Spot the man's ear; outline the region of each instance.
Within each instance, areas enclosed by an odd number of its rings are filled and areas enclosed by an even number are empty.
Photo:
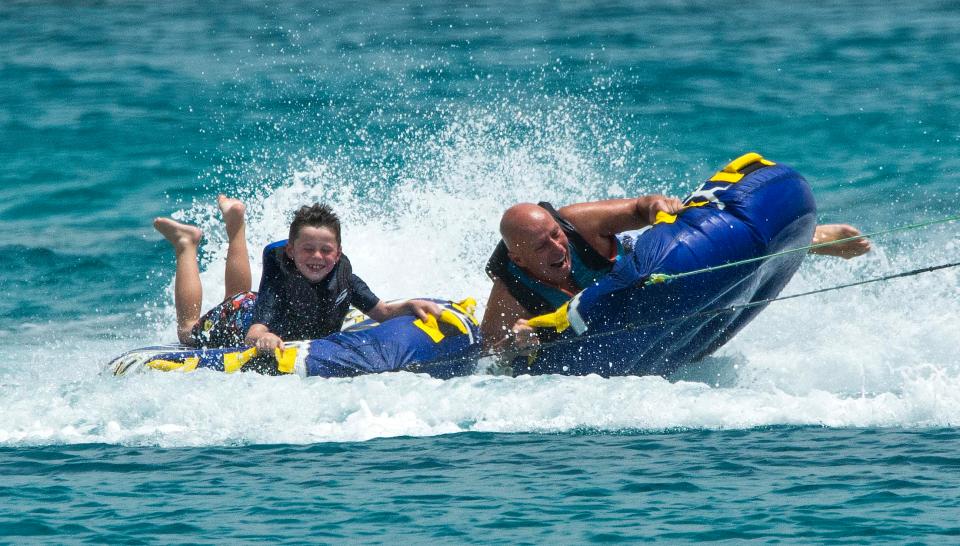
[[[284,249],[285,255],[292,260],[294,258],[292,252],[291,247],[292,249],[292,244],[289,240],[284,247]]]
[[[508,250],[507,254],[509,259],[515,264],[521,268],[526,267],[522,259],[519,255],[512,252],[512,251]]]

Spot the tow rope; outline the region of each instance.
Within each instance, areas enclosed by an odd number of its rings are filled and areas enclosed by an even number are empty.
[[[830,246],[850,241],[875,237],[901,231],[906,231],[943,223],[951,222],[960,219],[960,215],[948,217],[892,228],[840,239],[823,243],[818,243],[761,256],[692,271],[673,274],[656,273],[649,276],[644,282],[645,286],[667,282],[680,278],[687,277],[769,259],[798,252],[802,252]]]
[[[638,329],[671,324],[694,318],[717,316],[726,313],[735,312],[776,302],[830,292],[863,285],[919,275],[925,273],[952,268],[960,266],[960,261],[919,268],[805,292],[697,312],[682,316],[639,323],[628,323],[618,329],[543,342],[521,349],[511,349],[490,351],[481,355],[473,355],[422,363],[423,366],[443,363],[448,364],[489,357],[500,358],[505,357],[509,361],[534,351],[611,336]],[[959,215],[881,230],[828,242],[815,244],[703,269],[674,274],[652,274],[644,284],[647,286],[717,270],[757,262],[792,253],[830,246],[858,239],[871,238],[896,232],[905,231],[960,220]],[[421,366],[409,366],[408,371],[414,371]]]

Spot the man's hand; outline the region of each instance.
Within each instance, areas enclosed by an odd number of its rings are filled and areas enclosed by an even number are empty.
[[[517,349],[525,349],[534,347],[539,345],[539,339],[535,332],[534,328],[530,326],[528,320],[524,319],[518,319],[515,323],[511,330],[511,337],[513,341],[513,346]]]
[[[489,341],[487,346],[489,350],[499,355],[505,355],[510,359],[520,355],[529,353],[531,350],[539,345],[539,339],[534,330],[525,319],[519,319],[510,330],[499,336],[496,341]]]
[[[657,212],[664,212],[673,215],[675,215],[683,209],[683,204],[681,200],[673,197],[669,197],[661,195],[652,195],[641,199],[647,200],[643,206],[646,210],[645,214],[641,214],[647,221],[648,225],[653,225],[656,220]]]

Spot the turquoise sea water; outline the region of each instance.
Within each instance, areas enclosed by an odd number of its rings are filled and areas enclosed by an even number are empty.
[[[843,221],[871,230],[957,214],[960,137],[960,10],[940,1],[777,6],[755,1],[722,7],[710,2],[337,4],[240,2],[215,7],[175,1],[162,3],[3,3],[0,9],[0,341],[6,349],[0,368],[0,532],[7,542],[238,542],[274,539],[287,541],[526,542],[765,540],[804,542],[956,542],[960,364],[957,359],[958,275],[952,270],[775,304],[715,356],[670,378],[468,377],[444,382],[406,373],[342,380],[163,374],[119,380],[97,374],[107,359],[129,348],[173,340],[172,251],[149,226],[153,216],[171,214],[203,226],[204,299],[208,307],[222,297],[225,242],[213,199],[221,191],[246,199],[252,249],[284,236],[289,210],[319,198],[333,203],[345,220],[344,246],[356,269],[381,297],[486,297],[490,285],[480,269],[494,242],[499,213],[512,202],[545,199],[558,203],[655,192],[682,194],[717,168],[748,149],[792,165],[811,180],[824,222]],[[851,262],[811,257],[784,293],[793,293],[958,259],[957,226],[945,225],[879,238],[871,255]]]

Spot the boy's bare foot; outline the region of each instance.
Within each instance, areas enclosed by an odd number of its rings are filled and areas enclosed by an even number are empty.
[[[195,249],[198,245],[202,236],[202,232],[198,227],[178,222],[168,218],[160,218],[154,220],[153,227],[162,234],[173,246],[176,252],[180,252],[186,249],[191,248]]]
[[[217,199],[218,204],[224,219],[228,232],[243,225],[244,224],[245,206],[240,200],[234,198],[230,198],[220,193]]]
[[[811,253],[834,256],[848,259],[862,255],[870,251],[871,247],[869,240],[864,237],[826,246],[820,248],[812,249]],[[827,225],[817,225],[812,244],[827,243],[861,235],[859,230],[849,225],[843,224],[831,224]]]

